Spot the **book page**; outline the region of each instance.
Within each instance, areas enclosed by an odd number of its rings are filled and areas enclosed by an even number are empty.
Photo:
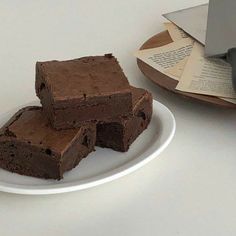
[[[180,76],[181,76],[186,63],[191,52],[193,47],[193,40],[188,38],[187,38],[166,45],[161,47],[155,48],[150,49],[140,50],[135,53],[135,56],[146,63],[162,73],[176,80],[179,80]]]
[[[221,99],[228,102],[235,104],[236,104],[236,99],[224,98],[219,98]]]
[[[166,29],[169,33],[173,41],[177,41],[182,39],[189,38],[189,36],[181,29],[173,23],[171,22],[167,22],[165,23],[164,24],[164,25]]]
[[[236,98],[236,94],[233,89],[232,82],[232,67],[225,61],[221,59],[215,58],[204,58],[204,47],[199,43],[195,41],[191,55],[188,60],[185,67],[180,80],[176,88],[181,91],[201,94],[221,97],[226,98]]]

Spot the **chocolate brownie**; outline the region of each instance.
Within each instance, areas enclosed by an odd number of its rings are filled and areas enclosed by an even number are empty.
[[[38,177],[47,179],[50,178],[59,180],[63,177],[63,173],[75,167],[79,163],[81,159],[87,156],[94,148],[96,133],[96,125],[92,124],[88,124],[76,129],[57,131],[52,128],[42,111],[42,107],[27,107],[22,109],[13,116],[6,125],[0,129],[0,167],[9,171],[18,173],[24,175]]]
[[[126,152],[129,148],[129,147],[134,141],[147,127],[150,122],[152,114],[152,95],[147,91],[143,89],[131,87],[132,94],[133,98],[133,115],[129,117],[118,117],[114,119],[109,120],[105,122],[101,122],[97,124],[97,137],[96,144],[97,146],[111,148],[117,151]]]
[[[106,118],[116,117],[120,115],[129,115],[132,111],[132,95],[128,81],[121,68],[116,58],[110,54],[106,54],[105,56],[94,56],[65,61],[58,61],[36,62],[36,92],[41,101],[44,110],[54,128],[59,129],[64,129],[78,127],[89,121],[93,121],[102,120]]]

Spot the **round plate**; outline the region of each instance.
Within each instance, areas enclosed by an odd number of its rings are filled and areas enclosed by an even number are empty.
[[[137,62],[138,66],[144,75],[149,79],[159,86],[174,93],[182,96],[186,98],[188,98],[207,103],[229,108],[236,108],[236,105],[232,103],[227,102],[216,97],[190,93],[179,91],[175,89],[178,83],[179,82],[163,74],[152,67],[148,65],[142,61],[138,59],[137,58]],[[146,49],[163,46],[172,42],[173,42],[167,30],[154,36],[148,40],[142,45],[140,49]]]
[[[0,191],[21,194],[53,194],[80,190],[92,187],[111,181],[128,174],[138,169],[159,155],[168,145],[174,136],[175,130],[175,120],[173,115],[165,106],[154,100],[153,107],[153,116],[150,124],[147,129],[141,134],[131,146],[128,152],[124,153],[116,152],[110,149],[105,149],[96,147],[96,152],[91,153],[87,158],[83,159],[77,167],[70,171],[64,174],[64,178],[60,181],[54,180],[44,180],[33,177],[23,176],[0,169]],[[19,108],[0,116],[0,125],[4,124]],[[39,105],[35,103],[26,104],[29,105]]]

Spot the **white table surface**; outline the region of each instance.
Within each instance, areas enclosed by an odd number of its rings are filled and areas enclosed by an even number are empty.
[[[122,235],[159,235],[163,236],[182,235],[186,236],[213,235],[236,235],[236,112],[185,100],[156,87],[144,77],[137,67],[135,58],[131,55],[146,39],[158,32],[163,30],[161,14],[166,12],[200,4],[206,1],[192,0],[109,0],[65,1],[0,0],[0,7],[0,104],[1,112],[7,111],[14,107],[36,99],[34,92],[34,65],[37,60],[66,59],[112,52],[118,57],[131,83],[148,89],[153,92],[154,98],[161,102],[171,109],[177,120],[177,129],[175,137],[170,146],[156,159],[135,173],[110,183],[88,190],[60,195],[40,196],[28,196],[0,193],[0,236],[17,235]]]

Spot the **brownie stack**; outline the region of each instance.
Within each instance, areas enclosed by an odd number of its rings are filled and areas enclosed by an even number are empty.
[[[0,130],[0,167],[10,171],[25,175],[48,179],[62,179],[64,172],[72,169],[97,146],[111,148],[117,151],[125,152],[142,131],[145,130],[150,122],[152,114],[152,97],[150,93],[143,89],[137,88],[130,86],[126,77],[116,58],[109,54],[102,56],[86,57],[78,59],[66,61],[58,61],[38,62],[36,65],[36,93],[40,100],[43,107],[26,107],[17,112]]]

